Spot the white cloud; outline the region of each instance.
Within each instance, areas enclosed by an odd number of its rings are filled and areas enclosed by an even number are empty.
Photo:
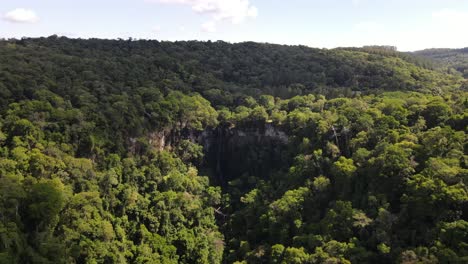
[[[152,29],[152,33],[153,32],[157,33],[161,31],[161,26],[157,25],[158,26],[154,26]]]
[[[445,8],[438,11],[432,13],[432,20],[430,25],[426,30],[425,37],[427,41],[425,42],[426,46],[429,44],[434,47],[448,47],[452,48],[456,46],[453,45],[462,45],[466,46],[466,43],[468,43],[468,35],[463,33],[466,31],[466,26],[468,23],[468,11],[465,11]]]
[[[211,21],[204,23],[201,27],[204,32],[212,33],[216,31],[216,26],[215,22]]]
[[[144,0],[147,2],[156,2],[166,4],[176,4],[188,6],[196,13],[209,16],[211,20],[201,25],[204,32],[212,32],[216,31],[216,24],[221,21],[229,21],[233,24],[239,24],[250,18],[255,18],[258,14],[257,8],[251,4],[249,0]]]
[[[362,4],[365,0],[352,0],[352,4],[357,6],[358,5]]]
[[[459,26],[464,27],[468,24],[468,12],[465,12],[452,9],[442,9],[432,14],[433,19],[442,24],[451,24],[455,26]]]
[[[364,21],[353,25],[353,31],[366,32],[375,32],[380,30],[383,26],[380,24],[375,22],[369,21]]]
[[[33,10],[21,8],[18,8],[13,10],[6,13],[3,18],[5,20],[14,23],[33,23],[38,22],[39,18]]]
[[[350,26],[351,30],[340,36],[336,37],[335,43],[328,44],[329,47],[338,46],[386,45],[392,45],[397,46],[400,51],[412,51],[427,48],[460,48],[464,46],[468,43],[468,34],[463,34],[466,30],[466,26],[468,23],[468,11],[453,9],[442,9],[425,14],[418,24],[399,24],[383,23],[380,21],[363,21]]]
[[[169,4],[176,4],[187,5],[191,7],[194,12],[201,14],[207,14],[211,16],[215,21],[225,20],[229,20],[235,24],[241,23],[248,18],[254,18],[257,16],[258,12],[257,8],[250,3],[249,0],[146,0],[152,2],[157,2]]]

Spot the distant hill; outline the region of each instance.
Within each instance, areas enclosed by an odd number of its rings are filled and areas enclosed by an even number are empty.
[[[468,78],[468,47],[460,49],[426,49],[412,53],[418,56],[432,59],[437,62],[440,66],[445,67],[449,69],[454,69],[462,73],[465,78]]]
[[[221,41],[213,42],[190,41],[164,42],[153,40],[133,40],[71,39],[53,36],[46,38],[11,40],[0,41],[0,84],[4,86],[0,101],[1,105],[8,105],[3,100],[27,98],[39,86],[57,87],[52,90],[75,99],[84,90],[96,95],[96,87],[101,87],[105,93],[126,92],[136,87],[158,87],[177,90],[198,92],[215,104],[224,105],[234,101],[237,96],[269,94],[283,98],[314,92],[329,96],[350,95],[355,91],[368,92],[405,90],[440,93],[440,88],[457,86],[457,77],[432,70],[430,64],[413,56],[391,50],[382,51],[374,47],[359,49],[319,49],[302,46],[289,46],[249,42],[232,44]],[[16,87],[22,87],[20,92]]]

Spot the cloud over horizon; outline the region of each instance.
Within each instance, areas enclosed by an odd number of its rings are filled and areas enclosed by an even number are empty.
[[[202,25],[202,31],[207,32],[214,32],[216,29],[216,24],[221,21],[229,21],[233,24],[239,24],[250,18],[255,18],[258,14],[258,9],[251,4],[249,0],[144,0],[148,2],[155,2],[165,4],[176,4],[190,6],[195,13],[210,16],[211,20]]]
[[[370,21],[363,21],[353,25],[353,31],[366,32],[375,32],[383,28],[383,25],[380,24],[376,22]]]
[[[458,26],[464,28],[468,22],[468,12],[461,11],[453,9],[445,8],[443,9],[433,13],[432,15],[433,19],[437,20],[438,23],[445,24],[450,24],[453,26]]]
[[[21,8],[17,8],[8,12],[3,16],[3,20],[14,23],[34,23],[39,21],[39,18],[34,11],[30,9]]]
[[[202,31],[210,33],[216,32],[216,24],[212,21],[208,21],[210,22],[203,23],[201,27],[202,27]]]

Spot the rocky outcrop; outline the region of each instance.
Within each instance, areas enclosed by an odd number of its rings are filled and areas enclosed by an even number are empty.
[[[159,131],[153,131],[147,135],[148,143],[153,147],[161,151],[165,149],[170,150],[183,140],[189,140],[203,146],[205,157],[203,163],[198,165],[210,171],[219,184],[223,184],[232,179],[238,173],[247,171],[259,177],[276,164],[276,159],[281,159],[281,152],[285,151],[289,139],[287,134],[279,128],[270,123],[257,124],[244,127],[237,127],[228,123],[223,123],[214,128],[207,128],[202,131],[196,131],[185,128],[178,130],[163,129]],[[130,150],[138,152],[140,148],[136,139],[132,138],[129,140]]]
[[[278,159],[282,158],[281,152],[284,152],[289,139],[286,133],[269,123],[247,127],[235,127],[227,125],[217,127],[217,128],[205,131],[199,135],[197,143],[201,144],[204,148],[205,154],[205,162],[204,166],[210,168],[216,179],[220,184],[224,184],[235,177],[242,172],[248,172],[257,176],[261,176],[274,167],[275,163],[279,164]]]

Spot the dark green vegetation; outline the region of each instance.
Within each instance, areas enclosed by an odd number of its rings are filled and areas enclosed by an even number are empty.
[[[466,85],[461,77],[432,70],[429,64],[407,54],[371,49],[346,49],[326,50],[252,43],[232,44],[221,42],[183,42],[80,40],[52,38],[0,41],[0,263],[385,263],[468,263],[468,183],[466,127],[468,122]]]
[[[438,66],[445,69],[449,71],[451,70],[455,70],[459,72],[466,78],[468,78],[468,47],[461,49],[428,49],[414,52],[413,54],[430,59],[436,62]]]

